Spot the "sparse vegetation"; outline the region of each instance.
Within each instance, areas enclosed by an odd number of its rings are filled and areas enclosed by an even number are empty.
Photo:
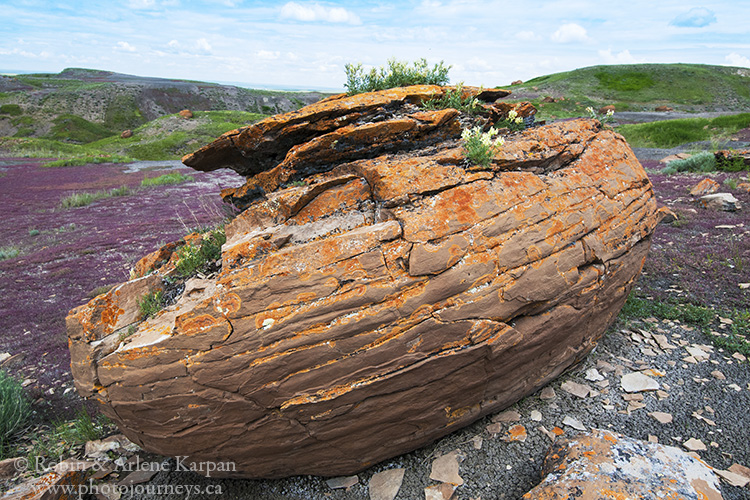
[[[138,304],[142,319],[145,320],[156,315],[160,311],[163,309],[166,303],[165,300],[166,298],[162,290],[158,290],[144,295],[138,302]]]
[[[669,148],[688,143],[702,141],[709,141],[717,137],[725,137],[742,129],[750,126],[750,112],[735,115],[723,116],[712,119],[699,118],[670,120],[655,122],[620,126],[616,130],[623,135],[633,147],[664,148]]]
[[[680,172],[711,172],[716,170],[716,160],[714,154],[710,152],[703,151],[684,159],[671,161],[666,168],[662,170],[662,173],[669,174]]]
[[[74,193],[62,199],[59,205],[63,208],[72,208],[85,206],[99,200],[114,197],[130,195],[133,192],[126,186],[122,186],[122,187],[93,192],[80,192]]]
[[[141,187],[149,187],[165,185],[170,185],[193,181],[194,180],[193,176],[184,174],[180,172],[176,172],[167,174],[156,177],[142,179]]]
[[[54,463],[61,456],[69,454],[74,451],[79,451],[86,442],[101,439],[111,431],[113,426],[111,421],[102,414],[95,419],[84,409],[80,409],[75,418],[69,421],[58,421],[49,426],[45,426],[38,428],[26,439],[31,441],[27,456],[29,463]]]
[[[15,104],[4,104],[0,106],[0,114],[3,114],[13,116],[18,116],[23,113],[22,109],[19,105]]]
[[[473,114],[480,108],[480,104],[476,97],[469,95],[463,98],[462,83],[460,83],[453,89],[448,89],[440,98],[433,98],[423,102],[422,106],[426,109],[433,110],[445,109],[452,108],[466,113]]]
[[[462,133],[463,147],[465,155],[472,164],[485,168],[489,167],[494,156],[497,151],[504,143],[503,137],[497,137],[498,131],[492,126],[487,133],[483,133],[480,127],[476,127],[472,129],[465,129]]]
[[[8,245],[0,247],[0,261],[10,259],[17,257],[20,253],[20,249],[16,246],[12,245]]]
[[[7,458],[11,441],[26,425],[31,414],[31,405],[23,387],[19,381],[0,369],[0,459]]]
[[[221,258],[221,247],[226,241],[226,237],[223,226],[221,228],[208,232],[204,234],[199,245],[187,244],[182,247],[177,251],[179,259],[176,266],[176,274],[184,278],[206,270],[216,261]]]
[[[428,85],[445,85],[449,83],[448,72],[452,66],[445,66],[443,61],[430,68],[427,60],[423,58],[410,64],[393,58],[388,60],[387,67],[373,68],[366,74],[361,64],[345,64],[347,80],[345,86],[349,95],[411,85],[423,84]]]
[[[525,129],[525,124],[523,118],[519,116],[516,111],[513,109],[510,110],[506,119],[500,121],[495,124],[495,128],[506,128],[513,132],[523,130]]]

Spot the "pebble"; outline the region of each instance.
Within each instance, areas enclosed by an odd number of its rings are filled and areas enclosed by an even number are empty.
[[[627,392],[640,392],[660,389],[659,383],[653,379],[639,372],[632,372],[621,376],[621,387]]]

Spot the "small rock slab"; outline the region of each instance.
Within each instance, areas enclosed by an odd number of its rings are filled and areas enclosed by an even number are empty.
[[[375,474],[370,480],[368,489],[370,500],[393,500],[398,493],[403,481],[405,469],[400,468],[386,470]]]
[[[433,461],[430,475],[430,479],[459,486],[463,484],[463,480],[459,474],[459,451],[454,451],[439,457]]]
[[[524,495],[523,499],[606,498],[699,498],[707,500],[722,500],[717,478],[707,466],[678,448],[640,441],[607,431],[596,429],[589,433],[581,434],[572,438],[556,440],[544,462],[543,473],[547,475],[539,485]]]
[[[346,489],[358,484],[359,480],[358,476],[354,475],[352,476],[348,476],[336,477],[325,480],[328,487],[332,489]]]
[[[652,391],[660,389],[660,386],[658,382],[644,374],[639,372],[634,372],[623,375],[621,378],[621,385],[622,389],[629,393],[636,392]]]
[[[733,212],[741,209],[741,204],[731,193],[717,193],[700,197],[698,201],[700,206],[707,209],[727,211]]]
[[[720,184],[714,180],[709,178],[704,178],[689,191],[692,196],[703,196],[715,193],[721,188]]]

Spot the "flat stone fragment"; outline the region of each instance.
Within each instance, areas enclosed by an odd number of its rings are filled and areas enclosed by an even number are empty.
[[[370,500],[393,500],[400,490],[403,480],[405,469],[401,468],[394,468],[374,474],[370,480],[368,487],[369,496]]]
[[[563,420],[563,424],[573,428],[580,431],[584,431],[587,430],[585,426],[577,419],[573,417],[569,416],[565,416]]]
[[[539,422],[541,421],[543,417],[541,412],[537,410],[532,410],[530,414],[530,419],[533,421]]]
[[[518,424],[520,425],[515,425],[509,428],[504,440],[514,442],[524,442],[527,438],[527,432],[525,426]]]
[[[722,500],[717,478],[707,466],[678,448],[640,441],[607,431],[595,429],[593,431],[565,439],[556,440],[544,461],[543,472],[546,476],[541,483],[522,497],[528,500],[559,500],[575,498],[607,499],[612,498],[630,499],[663,498],[690,498],[708,500]]]
[[[493,422],[506,422],[504,423],[520,421],[521,417],[520,413],[514,410],[508,410],[497,414],[493,416],[492,419]]]
[[[628,392],[638,392],[651,391],[660,389],[659,383],[653,379],[639,372],[632,372],[621,376],[621,385],[622,389]]]
[[[345,489],[353,486],[359,483],[359,478],[355,475],[351,476],[343,476],[331,478],[326,480],[327,486],[332,489]]]
[[[566,381],[561,385],[561,389],[571,394],[580,398],[584,398],[588,397],[591,392],[591,387],[585,384],[581,384],[574,382],[570,381]]]
[[[662,412],[652,412],[648,414],[648,415],[652,417],[660,423],[663,424],[668,424],[672,422],[673,421],[673,417],[671,414]]]
[[[441,483],[441,484],[429,486],[424,489],[425,500],[449,500],[452,498],[457,486],[453,484],[449,483]]]
[[[691,438],[686,441],[683,444],[684,447],[691,451],[704,451],[707,449],[705,445],[700,439]]]
[[[585,379],[593,382],[596,382],[604,380],[604,377],[600,374],[596,368],[591,368],[585,371]]]
[[[725,470],[714,469],[714,472],[727,482],[729,484],[733,486],[740,487],[744,487],[750,484],[750,478],[744,476],[731,471]]]
[[[545,400],[552,400],[556,398],[556,394],[554,390],[554,388],[548,386],[543,388],[540,394],[540,399]]]
[[[430,479],[459,486],[463,484],[463,480],[459,474],[459,451],[454,451],[436,458],[433,462],[431,468]]]

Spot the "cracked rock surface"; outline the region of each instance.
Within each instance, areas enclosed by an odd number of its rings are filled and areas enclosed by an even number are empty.
[[[592,120],[566,121],[509,134],[488,170],[474,168],[463,157],[459,135],[465,126],[489,126],[514,108],[521,117],[534,114],[530,104],[488,103],[473,117],[452,109],[427,111],[418,104],[447,90],[438,86],[416,86],[348,97],[340,96],[230,132],[183,160],[200,171],[228,167],[247,177],[246,185],[221,194],[245,210],[227,225],[219,274],[190,280],[174,303],[145,322],[139,318],[138,299],[162,286],[162,279],[174,270],[174,244],[139,262],[139,276],[71,311],[67,319],[72,371],[80,394],[96,399],[129,439],[147,450],[164,455],[189,457],[188,462],[234,462],[237,470],[224,471],[225,476],[267,478],[304,474],[329,476],[353,474],[387,458],[416,449],[536,391],[586,355],[618,313],[643,264],[654,228],[661,217],[646,173],[623,138]],[[464,92],[483,98],[482,90],[464,87]]]

